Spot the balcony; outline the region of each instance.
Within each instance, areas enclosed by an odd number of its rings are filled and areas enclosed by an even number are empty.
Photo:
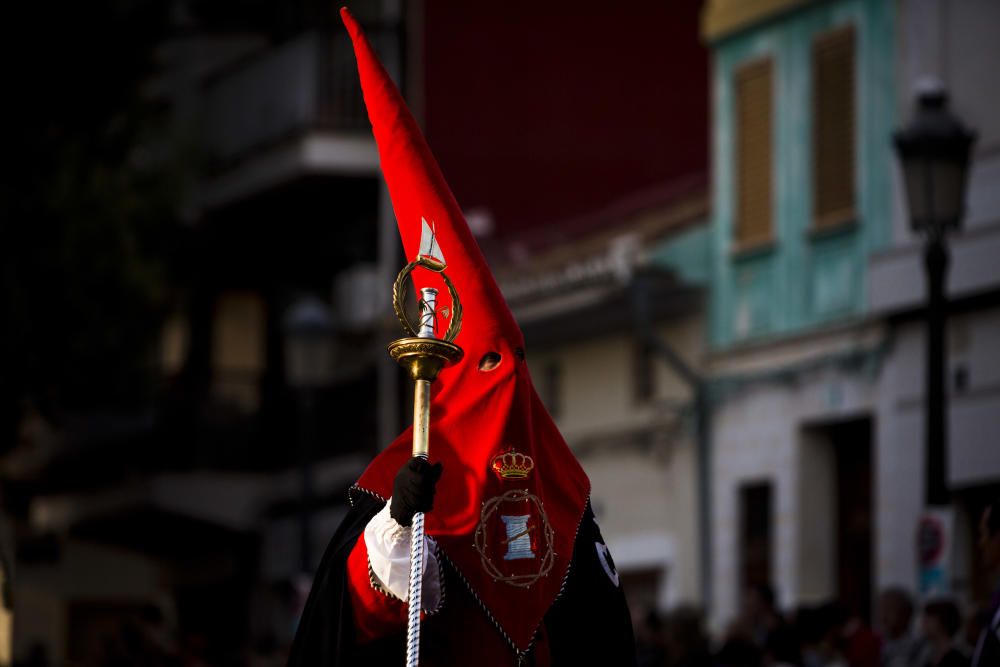
[[[347,35],[326,33],[314,30],[239,62],[205,82],[204,143],[212,176],[198,199],[202,208],[222,206],[302,174],[332,174],[365,175],[376,173],[378,162],[376,147],[370,135],[352,47]],[[391,72],[398,61],[399,43],[397,31],[383,29],[369,36]]]

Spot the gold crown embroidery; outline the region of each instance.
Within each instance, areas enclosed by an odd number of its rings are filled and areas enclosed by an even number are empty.
[[[493,458],[491,463],[491,467],[498,476],[504,479],[526,479],[534,467],[534,463],[533,458],[525,454],[522,454],[511,449]]]

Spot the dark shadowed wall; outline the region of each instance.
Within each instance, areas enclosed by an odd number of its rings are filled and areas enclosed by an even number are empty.
[[[506,236],[532,227],[588,213],[630,193],[707,169],[707,52],[699,42],[697,21],[701,0],[630,0],[626,2],[470,2],[466,0],[426,0],[421,39],[425,62],[422,102],[424,126],[433,149],[463,209],[488,208],[495,218],[498,234]]]

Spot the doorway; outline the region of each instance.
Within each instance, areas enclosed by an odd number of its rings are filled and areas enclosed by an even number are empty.
[[[801,536],[799,559],[800,567],[800,590],[807,601],[816,602],[832,599],[838,600],[848,614],[859,617],[870,623],[872,614],[873,532],[873,466],[872,421],[869,417],[847,421],[807,426],[804,430],[800,485],[799,521]]]
[[[873,542],[871,421],[866,419],[832,427],[833,442],[836,464],[836,503],[837,595],[849,614],[858,616],[871,623],[872,591],[872,556]]]

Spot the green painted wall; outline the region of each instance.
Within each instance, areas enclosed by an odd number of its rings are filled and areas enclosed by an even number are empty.
[[[711,235],[707,225],[699,224],[663,242],[650,253],[650,264],[672,270],[684,284],[696,286],[707,286],[711,278]]]
[[[866,308],[868,255],[888,244],[890,235],[891,159],[890,135],[895,123],[894,88],[893,3],[886,0],[842,0],[816,3],[713,44],[713,210],[711,222],[711,295],[710,336],[713,347],[722,348],[741,342],[790,334],[861,316]],[[813,40],[819,33],[850,23],[856,30],[856,225],[819,236],[812,232],[811,51]],[[773,188],[775,245],[752,254],[733,253],[734,190],[734,71],[747,61],[766,56],[773,58],[775,78],[773,109]]]

